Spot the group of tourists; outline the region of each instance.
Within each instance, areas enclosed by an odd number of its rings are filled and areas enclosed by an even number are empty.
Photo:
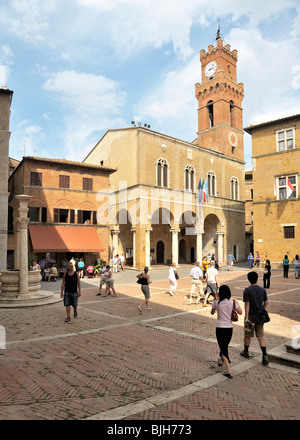
[[[261,262],[261,258],[259,252],[256,252],[255,260],[252,253],[250,252],[247,258],[249,265],[249,269],[253,269],[255,267],[259,268],[260,266],[264,272],[263,278],[264,284],[264,288],[270,288],[271,266],[270,261],[266,254],[263,262]],[[282,260],[283,274],[283,278],[288,278],[289,273],[290,263],[292,263],[294,268],[294,275],[296,279],[300,278],[300,262],[298,253],[291,262],[287,253]]]
[[[117,254],[113,256],[112,260],[112,264],[113,272],[116,273],[120,272],[120,270],[124,271],[125,270],[125,266],[126,260],[123,254],[123,252],[120,257],[118,254]]]
[[[212,315],[217,314],[216,332],[216,336],[220,351],[219,353],[218,366],[225,365],[225,376],[231,380],[232,376],[230,366],[231,361],[228,352],[228,347],[232,338],[233,332],[233,311],[242,316],[242,309],[237,300],[231,298],[231,293],[230,288],[226,285],[220,285],[218,278],[218,271],[215,267],[215,261],[211,260],[209,267],[206,271],[205,278],[199,262],[196,262],[190,273],[192,282],[188,305],[192,303],[192,299],[195,295],[195,291],[198,290],[197,303],[200,303],[201,296],[205,298],[203,306],[207,306],[209,297],[212,295],[214,299],[211,310]],[[251,271],[247,275],[250,286],[245,289],[243,293],[243,301],[245,305],[245,312],[244,321],[245,325],[244,336],[244,348],[240,355],[245,358],[249,358],[249,348],[251,343],[251,339],[256,335],[262,352],[262,365],[268,365],[269,361],[267,353],[265,336],[264,335],[264,323],[257,314],[264,315],[268,304],[268,297],[265,289],[257,284],[258,278],[257,272]],[[149,307],[150,291],[149,286],[151,282],[147,267],[145,267],[143,272],[137,275],[138,281],[141,285],[141,289],[144,294],[145,298],[144,302],[137,309],[141,312],[144,305],[148,311],[152,309]],[[170,286],[170,294],[174,295],[177,285],[178,273],[175,262],[170,266],[168,278]],[[205,293],[203,283],[207,282]]]
[[[211,315],[217,314],[216,331],[216,336],[219,347],[219,353],[218,366],[225,365],[225,377],[232,379],[228,349],[233,333],[233,327],[234,315],[242,315],[242,309],[237,300],[231,298],[231,292],[228,285],[219,285],[218,271],[215,267],[215,261],[211,260],[204,277],[200,262],[196,262],[190,273],[192,280],[189,302],[190,305],[197,289],[198,290],[197,303],[204,297],[204,306],[208,305],[208,299],[212,295],[214,300],[211,306]],[[250,286],[245,289],[243,293],[244,310],[245,314],[244,319],[245,326],[244,335],[244,350],[239,354],[245,358],[249,358],[249,347],[254,334],[257,338],[262,352],[262,365],[268,365],[269,361],[267,353],[264,331],[264,320],[260,317],[267,313],[268,297],[265,289],[257,284],[258,278],[257,272],[251,270],[247,275]],[[75,265],[70,261],[67,266],[67,270],[63,277],[61,288],[61,296],[64,300],[67,316],[64,322],[70,322],[71,305],[74,309],[74,319],[78,316],[77,308],[78,304],[78,299],[81,295],[81,284],[79,272],[75,270]],[[148,272],[149,268],[145,267],[143,272],[137,274],[138,282],[144,295],[144,302],[137,307],[140,313],[145,306],[147,310],[152,310],[149,306],[151,280]],[[105,284],[105,292],[103,296],[110,294],[111,289],[115,297],[113,272],[112,268],[104,263],[102,267],[98,296],[102,296],[102,288]],[[179,276],[175,262],[170,266],[168,278],[171,296],[175,293]],[[206,291],[204,292],[203,283],[206,283]]]

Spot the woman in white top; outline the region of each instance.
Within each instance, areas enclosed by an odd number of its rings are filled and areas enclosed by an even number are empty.
[[[176,270],[176,265],[177,264],[173,263],[170,268],[169,271],[168,277],[170,288],[170,292],[169,290],[170,295],[174,295],[176,293],[172,292],[175,291],[177,287],[177,281],[175,276],[175,272],[178,276],[177,268]]]
[[[231,318],[233,308],[234,306],[236,310],[239,315],[242,315],[242,310],[237,301],[231,299],[231,293],[230,288],[226,285],[222,285],[219,289],[219,299],[216,299],[212,305],[211,315],[217,312],[217,316],[216,335],[218,343],[220,350],[220,357],[217,364],[221,367],[224,361],[226,368],[225,376],[231,379],[232,377],[230,369],[230,361],[228,353],[228,347],[232,337],[233,330],[233,326]]]
[[[295,278],[299,278],[300,274],[299,268],[300,270],[300,264],[299,257],[300,256],[296,255],[294,261],[293,259],[294,270]]]

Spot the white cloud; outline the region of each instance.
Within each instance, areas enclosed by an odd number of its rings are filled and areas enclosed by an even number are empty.
[[[45,82],[44,89],[53,93],[54,99],[60,102],[64,109],[65,113],[63,120],[64,126],[63,131],[60,135],[66,148],[66,154],[71,157],[75,150],[83,157],[82,148],[91,148],[90,140],[97,141],[92,137],[101,130],[110,128],[119,124],[125,124],[121,116],[122,108],[125,102],[126,94],[122,89],[120,84],[101,75],[80,73],[73,70],[58,72]]]

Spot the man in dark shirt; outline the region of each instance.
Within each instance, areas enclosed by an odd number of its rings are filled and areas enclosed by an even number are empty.
[[[247,277],[249,282],[250,282],[250,286],[244,290],[243,295],[243,301],[245,304],[245,324],[248,320],[254,324],[251,331],[245,331],[244,340],[244,350],[239,354],[245,358],[249,358],[249,347],[251,342],[251,338],[254,337],[254,331],[259,343],[260,347],[262,351],[262,361],[263,365],[268,365],[269,361],[266,350],[266,342],[264,332],[264,324],[260,324],[256,322],[255,314],[258,309],[267,308],[268,303],[268,299],[266,291],[263,287],[257,285],[258,274],[254,271],[248,273]]]

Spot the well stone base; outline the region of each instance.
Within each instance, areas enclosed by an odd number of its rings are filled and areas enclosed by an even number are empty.
[[[19,294],[19,271],[1,271],[0,276],[0,308],[5,308],[28,307],[51,304],[56,303],[63,300],[62,299],[59,294],[55,294],[51,292],[43,290],[40,290],[40,283],[41,277],[39,271],[28,271],[28,293]]]

